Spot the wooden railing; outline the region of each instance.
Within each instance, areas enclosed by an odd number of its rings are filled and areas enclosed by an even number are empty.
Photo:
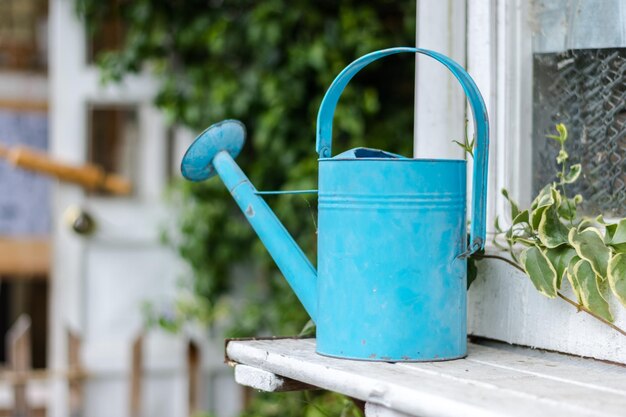
[[[84,415],[84,385],[89,379],[89,373],[81,363],[81,338],[74,332],[67,330],[67,369],[61,372],[42,369],[33,369],[31,358],[32,343],[31,336],[31,321],[29,316],[24,314],[18,318],[6,335],[5,341],[7,348],[7,362],[5,367],[0,367],[0,417],[8,416],[15,417],[34,417],[45,416],[51,395],[48,382],[53,378],[63,378],[68,384],[68,407],[70,417],[78,417]],[[144,386],[144,346],[145,332],[141,331],[131,343],[131,362],[128,376],[129,380],[129,416],[134,417],[144,415],[142,395]],[[187,380],[187,409],[190,416],[201,410],[200,386],[201,372],[201,350],[196,342],[189,340],[186,348]]]

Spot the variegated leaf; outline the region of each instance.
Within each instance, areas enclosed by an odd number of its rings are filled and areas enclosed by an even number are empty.
[[[574,273],[574,267],[581,259],[576,255],[572,257],[567,266],[566,275],[574,293],[575,293],[579,304],[582,304],[582,300],[580,288],[580,284],[577,279]]]
[[[574,266],[574,274],[580,286],[581,299],[584,306],[599,316],[610,322],[613,322],[613,317],[610,311],[609,306],[602,293],[601,286],[601,280],[593,269],[591,263],[583,259]]]
[[[626,253],[626,219],[622,219],[616,224],[605,224],[606,231],[605,238],[605,243],[615,248],[618,252],[622,253]]]
[[[609,263],[608,274],[608,281],[611,289],[622,305],[626,306],[626,253],[618,253],[612,257]]]
[[[545,254],[555,270],[557,275],[557,280],[556,284],[557,290],[561,288],[562,279],[572,258],[576,256],[576,252],[573,248],[568,245],[563,245],[556,248],[548,248],[545,252]]]
[[[570,243],[575,249],[579,257],[588,261],[591,265],[596,274],[600,275],[605,280],[607,276],[608,263],[611,255],[611,251],[604,243],[600,233],[594,226],[581,231],[579,231],[574,228],[570,230],[568,238]]]
[[[569,172],[563,177],[563,181],[568,184],[570,184],[576,181],[579,177],[581,173],[581,164],[576,164],[571,166]]]
[[[520,260],[523,268],[531,280],[538,291],[550,298],[556,297],[556,280],[557,278],[555,270],[544,253],[537,246],[533,246],[523,251],[520,257]]]
[[[564,244],[568,243],[568,236],[569,230],[561,221],[558,215],[556,206],[553,205],[545,209],[541,217],[538,229],[538,235],[542,243],[549,248],[554,248]]]

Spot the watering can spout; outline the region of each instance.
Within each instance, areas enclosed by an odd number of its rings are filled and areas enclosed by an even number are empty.
[[[312,320],[316,322],[317,302],[317,275],[316,270],[303,252],[257,191],[250,181],[233,159],[238,155],[245,141],[245,127],[241,122],[234,120],[226,120],[211,126],[199,135],[187,151],[180,166],[184,177],[193,181],[201,181],[217,174],[223,182],[254,229],[303,305]]]

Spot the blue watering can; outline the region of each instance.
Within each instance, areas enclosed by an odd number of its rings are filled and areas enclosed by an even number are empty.
[[[238,155],[244,143],[245,127],[236,120],[225,120],[210,127],[198,136],[185,155],[181,168],[184,176],[193,181],[203,180],[218,174],[257,233],[317,327],[317,353],[328,356],[373,361],[430,361],[460,358],[466,356],[466,257],[484,247],[487,168],[488,158],[488,122],[486,108],[479,90],[469,75],[458,63],[434,51],[408,47],[399,47],[374,52],[357,59],[340,73],[327,91],[318,113],[316,149],[319,155],[318,272],[313,266],[233,159]],[[333,115],[342,91],[354,75],[368,64],[380,58],[397,53],[421,53],[437,60],[450,70],[462,85],[472,107],[477,145],[475,150],[471,232],[468,244],[466,226],[466,160],[411,159],[383,151],[359,148],[331,157]]]

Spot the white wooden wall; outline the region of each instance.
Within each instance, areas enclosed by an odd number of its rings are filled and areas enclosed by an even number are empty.
[[[154,80],[145,75],[126,78],[120,85],[101,86],[97,69],[87,64],[85,30],[73,13],[74,0],[50,0],[50,83],[51,153],[57,158],[74,163],[84,163],[87,154],[89,105],[134,105],[138,112],[139,138],[138,176],[135,185],[137,195],[127,198],[106,198],[89,196],[75,186],[60,184],[55,185],[53,227],[54,263],[52,278],[50,365],[54,376],[49,416],[68,416],[68,387],[61,375],[67,364],[66,327],[71,328],[83,338],[82,360],[87,372],[85,416],[123,416],[129,413],[129,382],[132,341],[142,327],[140,305],[144,301],[168,302],[176,295],[176,281],[186,271],[173,252],[159,244],[159,230],[170,214],[162,203],[162,194],[167,183],[166,130],[162,115],[151,104],[157,86]],[[145,343],[145,369],[142,414],[151,417],[188,416],[184,338],[154,331],[149,334]],[[221,338],[210,341],[207,335],[201,335],[206,341],[203,351],[205,409],[224,417],[235,415],[241,403],[241,393],[224,367]],[[80,207],[93,216],[97,225],[97,232],[89,237],[76,235],[63,220],[64,214],[70,206]]]

